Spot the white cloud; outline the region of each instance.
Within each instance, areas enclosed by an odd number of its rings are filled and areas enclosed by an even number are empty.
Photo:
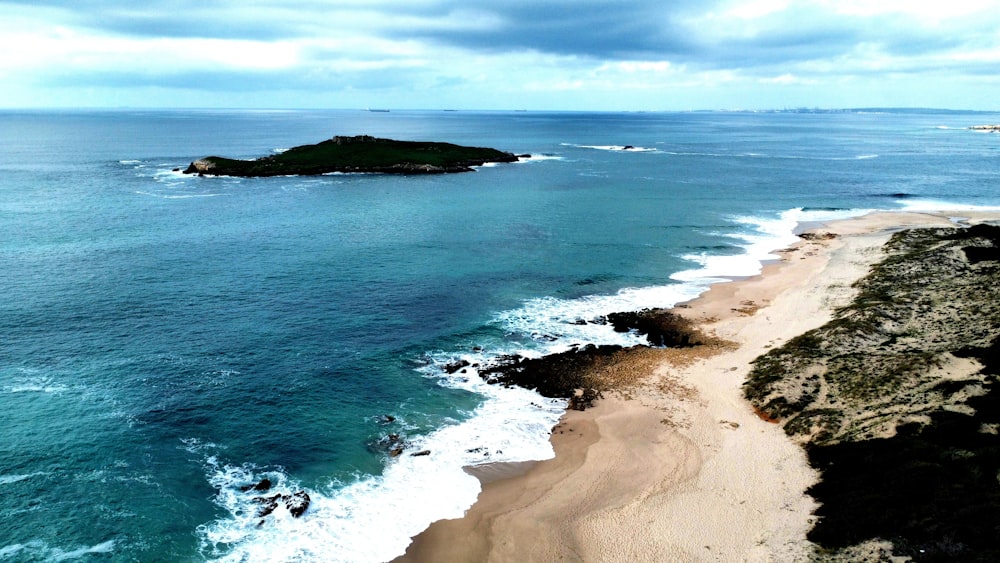
[[[619,62],[609,63],[602,66],[602,69],[615,69],[622,72],[629,73],[664,73],[673,70],[673,65],[668,61],[617,61]]]
[[[819,82],[814,79],[805,79],[790,73],[786,73],[778,76],[757,79],[760,84],[770,84],[783,86],[798,85],[815,85]]]
[[[0,106],[38,103],[57,85],[69,99],[75,87],[113,93],[114,100],[132,97],[148,105],[150,90],[169,93],[160,98],[171,103],[170,91],[202,92],[200,99],[219,106],[273,96],[272,106],[293,106],[306,100],[346,99],[353,94],[362,108],[374,93],[391,98],[381,104],[398,107],[415,102],[460,107],[508,103],[517,108],[524,98],[555,108],[568,103],[577,109],[668,103],[673,98],[716,103],[732,95],[735,107],[751,99],[763,104],[776,93],[801,95],[828,90],[854,90],[833,100],[859,100],[876,87],[888,99],[895,84],[923,83],[927,100],[940,91],[941,105],[962,98],[957,88],[982,85],[975,99],[1000,99],[992,75],[1000,75],[1000,10],[997,0],[961,0],[946,4],[913,0],[724,0],[663,2],[659,0],[556,2],[521,0],[363,0],[321,1],[151,0],[140,5],[119,0],[106,0],[99,13],[68,0],[0,1],[0,74],[6,84]],[[780,100],[783,104],[813,106],[815,99]],[[899,91],[900,99],[912,99],[913,91]]]
[[[0,69],[11,70],[57,72],[61,69],[78,72],[112,69],[140,72],[172,71],[185,68],[272,69],[290,68],[300,63],[299,46],[290,41],[258,41],[239,39],[184,38],[142,38],[102,35],[64,25],[48,27],[24,26],[8,20],[0,33],[0,51],[13,55],[0,58]]]
[[[998,9],[995,0],[958,0],[947,2],[931,0],[818,0],[817,4],[825,7],[836,13],[864,17],[888,14],[903,14],[915,16],[928,20],[944,20],[964,17],[978,13],[995,14]]]
[[[750,2],[740,1],[734,2],[730,8],[724,12],[724,16],[742,19],[755,19],[770,15],[774,13],[782,11],[788,8],[789,4],[789,0],[755,0]]]

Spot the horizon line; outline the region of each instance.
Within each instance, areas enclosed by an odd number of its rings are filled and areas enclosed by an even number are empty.
[[[929,112],[966,113],[1000,113],[1000,109],[961,109],[941,107],[909,106],[810,107],[804,106],[773,108],[712,108],[690,109],[595,109],[467,108],[453,107],[431,108],[396,108],[389,106],[380,106],[378,113],[405,112],[463,112],[532,113],[825,113],[848,112]],[[198,107],[174,106],[10,106],[0,108],[1,112],[26,111],[270,111],[274,112],[289,111],[348,111],[371,112],[371,108],[351,107],[264,107],[242,106],[202,106]]]

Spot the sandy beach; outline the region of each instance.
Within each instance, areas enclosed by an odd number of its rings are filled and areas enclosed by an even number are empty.
[[[813,524],[815,501],[804,491],[818,480],[801,446],[788,437],[780,426],[757,415],[741,390],[753,359],[792,338],[829,321],[834,309],[849,303],[855,293],[851,285],[882,257],[882,247],[894,231],[907,227],[954,226],[954,217],[986,219],[984,214],[951,212],[947,213],[880,213],[812,228],[799,244],[787,249],[757,277],[716,284],[699,298],[676,308],[715,343],[687,350],[650,349],[634,354],[635,382],[608,393],[591,410],[568,411],[551,436],[556,458],[536,463],[474,469],[485,485],[477,503],[460,519],[437,522],[416,538],[401,561],[792,561],[808,559],[813,550],[805,536]]]

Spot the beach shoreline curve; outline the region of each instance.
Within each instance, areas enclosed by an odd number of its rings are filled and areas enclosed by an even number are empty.
[[[591,409],[567,412],[552,433],[553,459],[510,466],[468,469],[484,483],[482,493],[463,518],[439,521],[414,538],[406,554],[394,561],[478,560],[483,561],[566,560],[803,560],[813,551],[805,536],[814,523],[815,502],[805,491],[818,480],[802,449],[776,424],[758,415],[743,396],[742,385],[753,360],[768,350],[830,320],[833,310],[848,303],[854,294],[851,285],[882,257],[882,247],[894,231],[907,228],[956,226],[956,216],[977,221],[998,218],[996,211],[880,212],[809,227],[800,241],[779,252],[780,259],[765,266],[761,275],[715,284],[699,297],[672,309],[722,343],[696,351],[658,350],[652,363],[647,356],[633,367],[644,372],[639,385],[610,392]]]

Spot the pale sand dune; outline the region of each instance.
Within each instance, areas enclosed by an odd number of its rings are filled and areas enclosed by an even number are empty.
[[[851,287],[881,256],[881,248],[893,231],[904,226],[948,226],[950,215],[986,215],[951,212],[947,214],[881,213],[824,226],[815,232],[837,234],[836,238],[815,237],[783,252],[781,261],[767,266],[761,276],[719,285],[676,311],[697,321],[705,332],[735,344],[687,356],[666,351],[654,369],[648,361],[636,361],[643,384],[610,395],[586,412],[569,411],[553,433],[555,459],[517,467],[478,470],[488,481],[476,504],[460,519],[437,522],[416,538],[403,560],[443,562],[476,561],[789,561],[808,559],[811,547],[805,537],[811,526],[814,501],[804,492],[817,478],[801,448],[787,437],[779,426],[758,418],[740,390],[752,360],[774,346],[829,321],[833,308],[848,303],[854,293]]]

